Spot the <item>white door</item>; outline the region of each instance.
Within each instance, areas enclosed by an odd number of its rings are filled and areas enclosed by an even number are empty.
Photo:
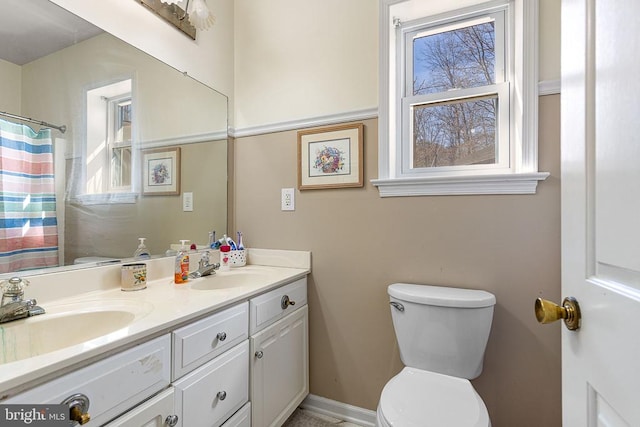
[[[597,427],[640,426],[640,33],[640,0],[562,0],[562,182],[562,297],[574,296],[579,303],[582,316],[581,328],[573,332],[562,327],[563,427]]]

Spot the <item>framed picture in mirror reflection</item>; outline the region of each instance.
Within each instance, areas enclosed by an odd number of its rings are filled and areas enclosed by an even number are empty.
[[[180,195],[180,147],[174,147],[172,148],[165,148],[145,150],[142,151],[142,167],[143,195]]]

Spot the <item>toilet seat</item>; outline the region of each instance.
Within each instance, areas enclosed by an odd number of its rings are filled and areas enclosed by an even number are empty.
[[[468,380],[413,368],[405,367],[401,372],[390,380],[383,389],[377,413],[377,426],[388,427],[490,427],[490,422],[486,406]]]

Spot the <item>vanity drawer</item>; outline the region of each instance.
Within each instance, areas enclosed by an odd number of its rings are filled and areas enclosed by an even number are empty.
[[[271,291],[250,300],[250,336],[274,323],[297,309],[307,304],[307,280],[306,277]],[[293,305],[283,305],[283,300],[286,296]]]
[[[140,426],[147,427],[168,427],[170,417],[174,416],[174,389],[171,387],[139,405],[120,417],[103,426],[106,427],[136,427]]]
[[[246,339],[248,335],[248,303],[244,302],[179,329],[173,331],[173,351],[174,355],[173,374],[173,380],[177,379]]]
[[[224,423],[222,427],[251,427],[251,404],[252,403],[248,402],[230,418]]]
[[[170,336],[167,334],[70,373],[4,401],[3,404],[16,403],[37,404],[61,403],[68,397],[77,393],[85,394],[89,399],[89,414],[92,418],[85,426],[99,426],[130,409],[169,385],[170,379],[170,369],[171,343]]]
[[[247,340],[219,356],[203,366],[193,371],[174,383],[175,391],[175,411],[179,416],[179,425],[186,427],[216,427],[221,425],[248,401],[248,390],[249,376],[248,372],[249,356],[249,343]]]

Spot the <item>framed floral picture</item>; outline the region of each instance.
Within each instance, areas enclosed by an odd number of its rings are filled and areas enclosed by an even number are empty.
[[[358,123],[298,131],[298,190],[350,187],[363,187],[363,123]]]
[[[180,195],[180,147],[147,150],[142,151],[142,171],[143,195]]]

